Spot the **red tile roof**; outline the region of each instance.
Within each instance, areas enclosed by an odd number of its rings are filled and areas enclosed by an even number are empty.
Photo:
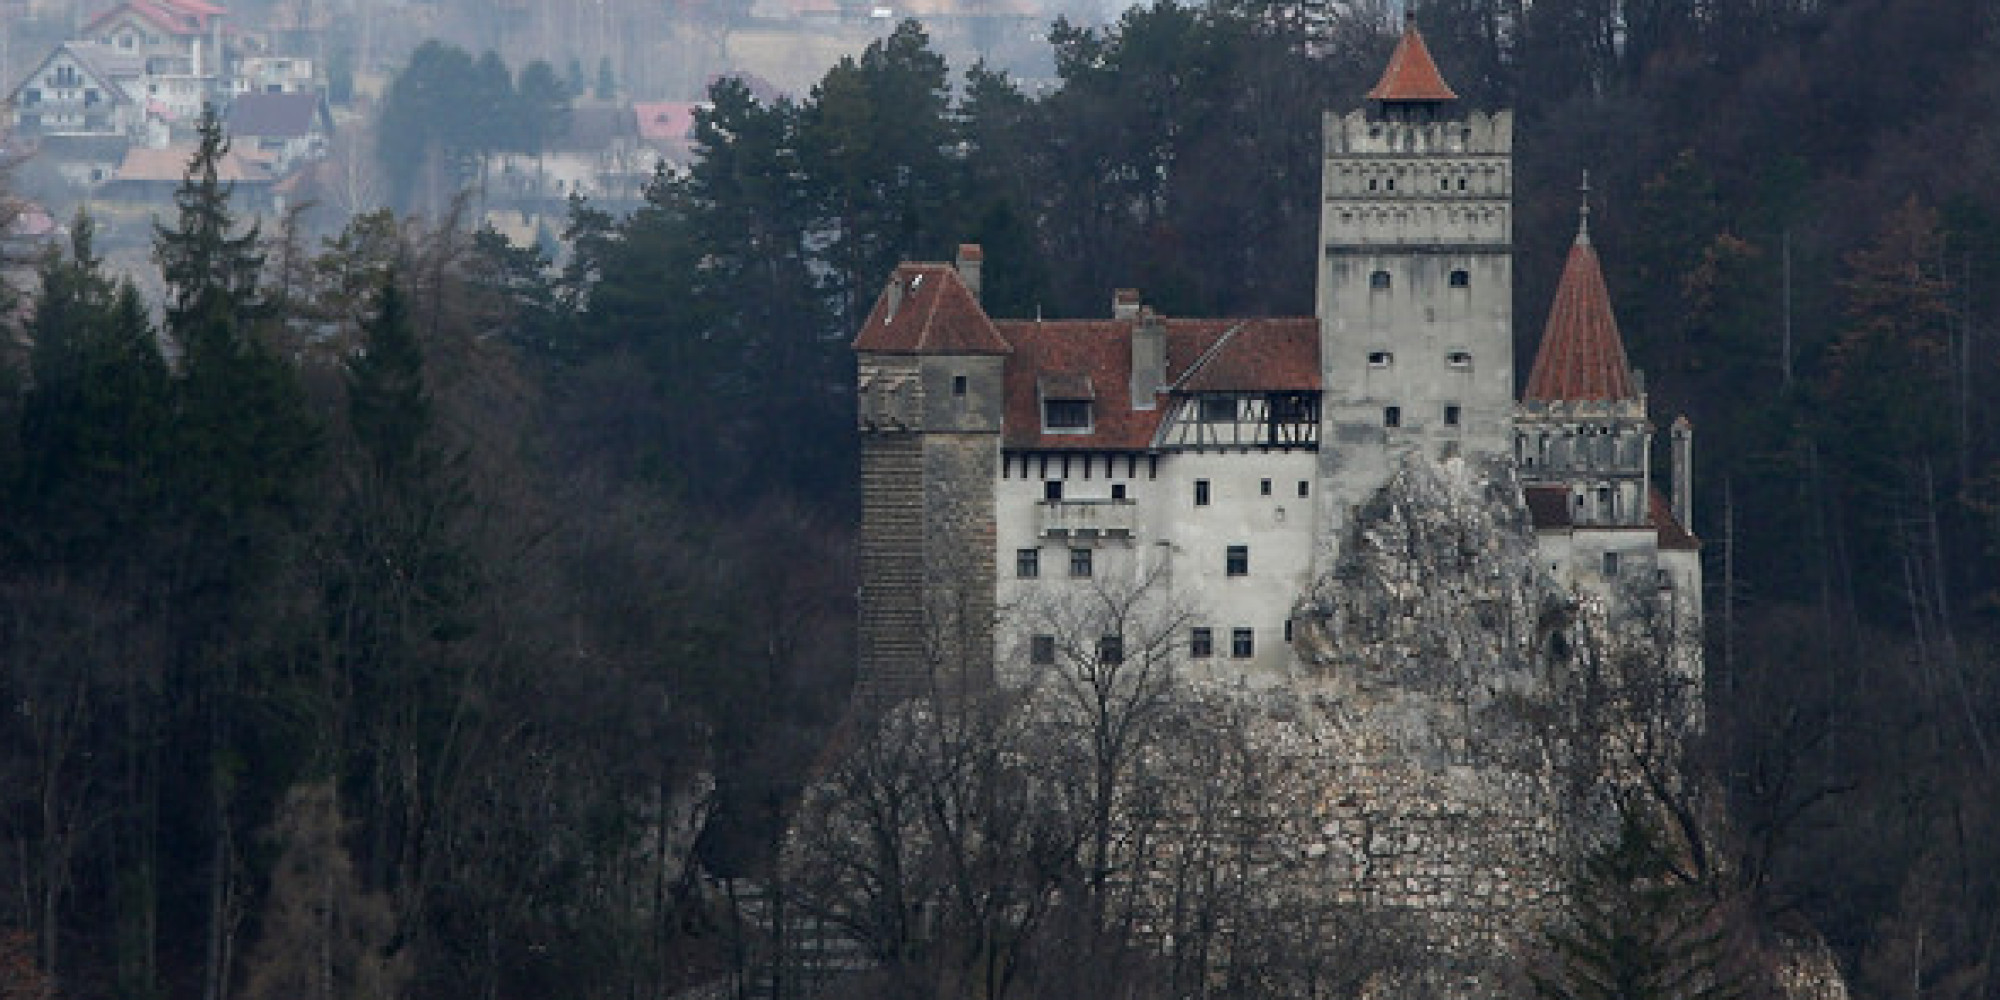
[[[1405,30],[1378,83],[1366,95],[1369,100],[1400,102],[1405,101],[1428,102],[1455,100],[1457,96],[1444,81],[1416,25],[1414,15],[1406,18]]]
[[[1569,486],[1561,485],[1530,485],[1523,488],[1533,527],[1539,531],[1575,529]],[[1650,489],[1648,498],[1650,525],[1656,532],[1658,547],[1663,550],[1695,551],[1701,544],[1675,517],[1667,500],[1657,489]]]
[[[639,136],[647,141],[676,144],[684,144],[694,136],[695,112],[699,105],[692,102],[662,102],[634,102],[632,106]]]
[[[1008,354],[1010,348],[952,266],[944,263],[901,263],[869,315],[852,346],[858,352],[909,354]]]
[[[1523,488],[1533,527],[1538,530],[1566,528],[1573,526],[1569,487],[1561,485],[1533,485]]]
[[[1570,251],[1523,398],[1529,401],[1602,401],[1638,399],[1638,391],[1622,343],[1597,256],[1585,232],[1580,232]]]
[[[1658,544],[1662,550],[1694,551],[1700,549],[1700,542],[1687,527],[1681,524],[1673,513],[1670,502],[1655,488],[1649,492],[1649,504],[1652,524],[1657,529],[1659,537]]]
[[[1131,337],[1138,318],[1089,321],[999,321],[996,328],[1015,350],[1006,363],[1004,447],[1058,450],[1143,450],[1150,447],[1168,404],[1163,397],[1150,409],[1134,409],[1131,393]],[[1307,317],[1239,320],[1166,320],[1167,382],[1184,392],[1258,391],[1319,391],[1318,320]],[[1093,393],[1093,423],[1091,433],[1043,434],[1039,402],[1045,385],[1076,385],[1086,379]]]

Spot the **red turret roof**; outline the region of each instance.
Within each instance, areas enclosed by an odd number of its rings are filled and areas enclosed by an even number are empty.
[[[1406,19],[1405,30],[1378,83],[1366,95],[1369,100],[1399,102],[1430,102],[1455,100],[1457,96],[1445,82],[1411,16]]]
[[[1599,262],[1586,231],[1580,231],[1571,249],[1524,395],[1529,402],[1637,400],[1639,393],[1623,347]]]
[[[951,265],[939,263],[901,263],[852,345],[857,352],[920,354],[1007,354],[1012,350]]]

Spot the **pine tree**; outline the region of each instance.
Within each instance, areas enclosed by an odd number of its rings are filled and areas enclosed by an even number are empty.
[[[20,543],[44,557],[75,563],[138,550],[159,498],[170,409],[168,372],[143,305],[131,283],[106,276],[94,247],[94,224],[81,212],[73,224],[69,254],[49,253],[39,267],[35,312],[28,324],[32,386],[24,401],[22,419],[22,477],[12,525],[20,531]]]
[[[1615,840],[1588,858],[1572,894],[1571,922],[1548,932],[1551,959],[1531,974],[1538,996],[1552,1000],[1728,1000],[1741,994],[1740,976],[1730,964],[1723,913],[1707,893],[1709,887],[1681,879],[1671,861],[1662,837],[1647,819],[1628,809]]]

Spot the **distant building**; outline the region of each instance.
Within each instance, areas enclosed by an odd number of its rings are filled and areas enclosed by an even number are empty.
[[[231,103],[224,121],[235,151],[266,164],[270,173],[280,177],[304,163],[322,158],[326,154],[335,127],[324,97],[316,92],[250,92],[238,96]]]
[[[1587,226],[1580,226],[1530,379],[1518,400],[1513,372],[1512,113],[1462,111],[1412,23],[1362,110],[1325,116],[1316,316],[1187,320],[1156,315],[1133,290],[1115,292],[1109,320],[993,320],[979,304],[984,255],[966,246],[955,263],[901,264],[856,337],[861,465],[859,684],[862,698],[880,702],[916,694],[941,681],[975,685],[1057,661],[1056,640],[1035,611],[1082,607],[1140,587],[1162,589],[1184,613],[1171,640],[1189,661],[1283,677],[1296,666],[1293,611],[1334,564],[1359,510],[1411,456],[1514,464],[1520,473],[1544,569],[1579,593],[1601,595],[1618,614],[1659,616],[1672,624],[1680,665],[1698,676],[1701,569],[1689,522],[1691,434],[1684,421],[1674,424],[1670,503],[1653,481],[1644,383],[1628,365]],[[1121,656],[1127,637],[1112,624],[1100,655]]]

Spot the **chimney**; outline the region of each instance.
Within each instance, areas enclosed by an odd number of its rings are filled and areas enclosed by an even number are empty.
[[[1131,363],[1130,388],[1131,404],[1134,410],[1152,410],[1156,404],[1155,395],[1165,384],[1166,364],[1165,324],[1162,318],[1150,310],[1139,306],[1135,303],[1132,309],[1136,317],[1131,336]]]
[[[980,301],[982,296],[981,276],[983,259],[983,251],[980,245],[966,242],[958,247],[955,266],[962,282],[968,289],[975,301]]]
[[[1121,288],[1114,292],[1112,315],[1114,319],[1123,320],[1137,318],[1140,314],[1140,294],[1137,289]]]
[[[1685,415],[1679,415],[1670,427],[1671,447],[1672,498],[1671,505],[1673,514],[1683,527],[1693,533],[1692,510],[1692,427]]]

